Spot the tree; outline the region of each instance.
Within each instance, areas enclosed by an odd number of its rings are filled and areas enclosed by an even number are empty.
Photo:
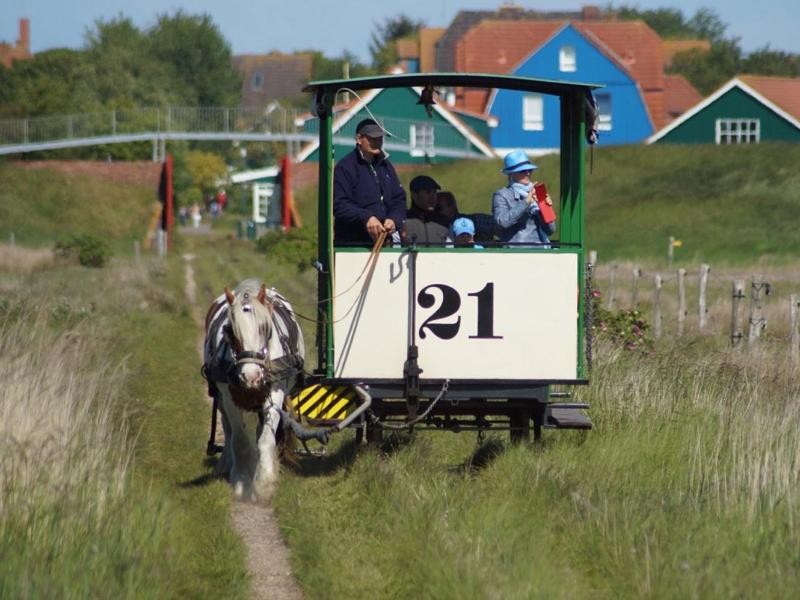
[[[216,154],[208,152],[198,151],[190,151],[186,153],[185,162],[186,169],[191,177],[192,184],[200,189],[205,193],[209,193],[216,189],[219,181],[227,176],[227,168],[224,159]]]
[[[94,29],[87,33],[87,58],[94,67],[93,88],[97,99],[104,107],[117,109],[147,106],[162,106],[176,102],[179,97],[171,85],[169,67],[154,57],[151,51],[147,36],[134,25],[130,19],[121,16],[106,22],[96,20]]]
[[[84,112],[99,109],[92,87],[93,68],[83,52],[69,49],[54,49],[38,53],[30,60],[16,61],[10,69],[0,69],[0,113],[5,117],[30,117],[56,113],[73,112]]]
[[[742,60],[741,69],[741,73],[791,77],[800,77],[800,56],[778,51],[770,50],[768,46],[750,54]]]
[[[670,71],[684,75],[701,94],[706,95],[712,92],[725,82],[741,72],[741,50],[738,44],[738,39],[733,39],[712,43],[710,51],[693,50],[677,54],[674,58]]]
[[[201,106],[230,106],[238,104],[241,94],[241,78],[232,66],[230,46],[208,14],[190,16],[179,9],[173,16],[165,15],[159,16],[157,23],[148,33],[152,55],[167,66],[173,83],[179,90],[185,103]]]
[[[396,17],[388,18],[383,25],[376,25],[377,31],[371,35],[370,52],[372,57],[373,67],[378,73],[384,73],[398,62],[398,57],[395,42],[403,38],[416,36],[420,28],[425,26],[424,21],[414,21],[406,15],[402,14]]]

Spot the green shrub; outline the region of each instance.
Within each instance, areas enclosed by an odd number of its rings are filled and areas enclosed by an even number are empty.
[[[59,240],[55,245],[54,250],[57,257],[67,260],[72,260],[76,258],[81,265],[89,267],[100,268],[106,265],[111,256],[111,250],[108,242],[101,238],[92,234],[77,234],[71,236],[65,240]]]
[[[650,325],[641,311],[636,308],[631,309],[609,310],[600,306],[601,291],[593,289],[591,293],[592,311],[592,333],[597,337],[604,337],[627,350],[634,351],[650,351],[653,347],[653,340],[649,335]]]
[[[272,258],[297,265],[298,271],[302,272],[312,266],[317,253],[316,229],[308,228],[296,228],[285,232],[279,229],[270,231],[257,239],[256,244],[258,250],[267,254]]]

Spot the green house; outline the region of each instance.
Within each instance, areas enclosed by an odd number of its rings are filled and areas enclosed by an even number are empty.
[[[676,143],[735,144],[769,142],[800,142],[800,78],[749,76],[740,76],[731,80],[714,93],[649,138],[647,143]]]
[[[371,117],[377,120],[390,135],[384,138],[384,149],[389,153],[394,164],[441,163],[466,158],[496,158],[487,141],[490,127],[496,124],[493,118],[464,112],[445,106],[438,102],[432,105],[417,104],[423,91],[422,87],[410,87],[363,91],[350,102],[337,109],[333,125],[335,156],[343,156],[354,148],[355,142],[355,128],[362,119]],[[295,158],[297,162],[316,162],[318,158],[318,142],[314,141],[303,147]],[[319,120],[310,116],[300,123],[305,133],[318,133]]]

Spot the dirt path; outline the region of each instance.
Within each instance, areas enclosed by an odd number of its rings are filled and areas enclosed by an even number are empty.
[[[234,502],[231,509],[232,522],[237,533],[247,546],[248,571],[251,578],[250,597],[256,600],[266,599],[273,600],[299,600],[303,598],[302,590],[292,574],[288,558],[288,550],[281,536],[272,507],[268,505],[240,502]],[[203,310],[197,305],[196,286],[192,264],[193,255],[187,254],[183,256],[185,263],[185,293],[192,310],[192,316],[198,326],[198,339],[197,348],[202,361],[203,347]],[[210,405],[213,400],[204,393],[205,402]],[[220,425],[217,443],[223,442]]]

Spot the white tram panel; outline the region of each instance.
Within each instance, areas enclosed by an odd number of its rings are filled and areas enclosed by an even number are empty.
[[[416,335],[422,379],[516,380],[569,380],[577,378],[578,317],[577,253],[543,253],[455,252],[419,252],[417,256],[416,299]],[[364,379],[401,379],[409,342],[408,321],[409,278],[408,273],[408,252],[383,251],[380,255],[368,286],[362,285],[368,274],[353,285],[364,269],[369,254],[358,252],[337,252],[334,309],[334,369],[336,377]]]

